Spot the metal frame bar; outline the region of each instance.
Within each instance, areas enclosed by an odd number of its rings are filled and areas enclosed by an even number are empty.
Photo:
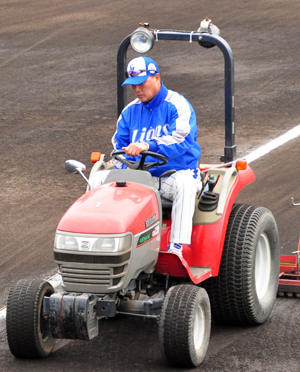
[[[165,30],[161,31],[157,30],[152,30],[157,42],[159,40],[194,41],[199,42],[199,40],[211,43],[219,47],[223,54],[225,64],[224,68],[225,76],[225,139],[224,156],[220,157],[222,162],[229,162],[233,160],[236,154],[234,118],[235,111],[234,106],[234,62],[232,50],[229,45],[222,37],[206,33],[182,31]],[[121,112],[127,103],[127,86],[122,87],[122,84],[125,79],[125,75],[127,66],[127,50],[130,44],[130,39],[131,35],[128,35],[121,43],[118,50],[117,59],[117,88],[118,110],[118,117],[121,113]]]
[[[278,292],[293,293],[300,293],[300,280],[286,279],[279,279],[279,281]]]

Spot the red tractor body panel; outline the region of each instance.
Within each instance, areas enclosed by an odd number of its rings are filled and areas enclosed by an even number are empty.
[[[183,257],[189,267],[196,267],[211,268],[211,276],[218,276],[228,222],[232,207],[239,192],[244,187],[255,180],[255,175],[249,165],[246,170],[240,171],[228,195],[223,213],[220,219],[214,224],[193,225],[192,240],[191,245],[185,245],[183,248]],[[177,277],[187,276],[191,276],[187,269],[179,268],[174,263],[173,258],[168,258],[169,255],[160,254],[156,268],[156,270],[165,274],[169,273]],[[162,221],[167,224],[162,230],[162,239],[161,250],[166,250],[170,240],[171,228],[171,221]],[[206,274],[201,281],[207,278]]]
[[[156,220],[160,218],[156,195],[151,189],[139,184],[127,182],[125,187],[119,187],[114,183],[105,184],[85,194],[76,201],[68,210],[62,218],[58,225],[57,230],[83,234],[121,234],[130,231],[135,235],[146,229],[146,221],[156,215]]]

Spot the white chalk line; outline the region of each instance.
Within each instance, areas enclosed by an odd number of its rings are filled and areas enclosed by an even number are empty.
[[[267,154],[273,150],[296,138],[300,135],[300,125],[298,125],[284,134],[280,136],[263,146],[254,151],[247,155],[246,154],[245,158],[249,164],[250,163]]]
[[[43,43],[48,40],[65,30],[66,29],[61,29],[57,31],[45,38],[36,43],[20,52],[7,60],[1,64],[0,63],[0,67],[2,67],[6,65],[10,62],[12,61],[23,54],[39,45],[39,44]]]
[[[275,139],[263,146],[252,152],[244,157],[248,163],[250,163],[265,155],[269,153],[273,150],[296,138],[300,135],[300,124],[284,134]],[[55,289],[60,286],[62,282],[60,274],[56,274],[48,280]],[[6,306],[0,310],[0,321],[6,317]]]

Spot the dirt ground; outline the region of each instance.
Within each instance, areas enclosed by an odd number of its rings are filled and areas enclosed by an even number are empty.
[[[13,280],[32,276],[44,278],[56,273],[52,250],[56,226],[64,212],[85,190],[85,184],[81,177],[67,174],[64,168],[65,160],[73,158],[86,164],[89,172],[92,165],[89,159],[91,151],[100,151],[109,157],[112,148],[110,140],[115,130],[117,117],[116,82],[116,57],[118,47],[123,38],[135,30],[139,22],[148,21],[151,27],[157,29],[197,30],[200,21],[208,15],[220,29],[221,34],[231,46],[235,60],[235,118],[237,156],[242,157],[299,124],[300,110],[300,60],[299,0],[262,0],[240,1],[234,0],[188,1],[168,0],[164,1],[84,0],[0,0],[0,172],[0,237],[0,310],[6,303],[8,290]],[[201,48],[196,43],[172,42],[157,42],[149,55],[159,64],[164,85],[185,95],[194,107],[197,115],[203,163],[215,163],[223,153],[224,139],[224,90],[223,57],[219,50]],[[289,197],[293,196],[300,199],[299,182],[299,140],[295,140],[280,151],[252,164],[258,181],[240,196],[244,200],[266,206],[272,210],[278,223],[282,248],[289,251],[295,250],[299,233],[299,211],[290,208]],[[250,363],[240,361],[235,344],[231,345],[237,368],[231,359],[227,370],[236,371],[269,371],[270,365]],[[22,366],[10,359],[4,335],[1,340],[3,351],[0,360],[5,360],[4,371],[11,371]],[[216,352],[202,371],[225,371],[220,355],[216,365],[212,364]],[[126,365],[117,364],[120,371],[131,370],[130,361]],[[135,362],[133,370],[153,370]],[[50,366],[43,362],[43,370],[53,370],[53,358]],[[274,371],[286,366],[277,361]],[[296,364],[296,358],[293,353],[289,366]],[[103,370],[114,370],[113,362]],[[156,350],[147,360],[158,357]],[[73,355],[73,344],[68,346],[69,353]],[[39,370],[38,366],[30,365],[30,370]],[[130,50],[128,59],[137,54]],[[75,372],[80,363],[71,366]],[[278,309],[285,307],[280,301]],[[214,335],[222,332],[219,328]],[[253,345],[257,342],[254,334]]]

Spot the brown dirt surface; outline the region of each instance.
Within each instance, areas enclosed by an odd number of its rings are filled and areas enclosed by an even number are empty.
[[[115,130],[117,115],[116,82],[116,56],[120,41],[135,29],[140,21],[148,21],[153,29],[197,30],[201,19],[208,15],[220,29],[222,35],[231,46],[235,60],[235,91],[237,156],[242,157],[299,124],[300,67],[299,58],[300,43],[299,24],[300,0],[263,0],[183,1],[65,0],[9,0],[0,2],[0,80],[1,84],[0,129],[0,213],[1,217],[0,232],[0,310],[6,303],[8,291],[13,281],[31,276],[45,278],[56,273],[52,250],[56,226],[66,210],[85,190],[85,184],[81,177],[65,173],[64,160],[74,158],[86,164],[89,172],[92,165],[89,160],[91,151],[100,151],[109,157],[112,148],[110,140]],[[223,57],[217,48],[207,50],[186,42],[158,42],[149,54],[159,64],[165,86],[184,94],[196,109],[203,163],[215,163],[223,153],[224,139],[224,90]],[[214,328],[209,353],[201,371],[265,371],[298,370],[299,342],[293,332],[298,328],[299,317],[286,302],[278,300],[273,319],[257,331]],[[104,325],[105,338],[94,340],[91,344],[61,343],[53,357],[41,363],[43,371],[81,370],[88,367],[85,363],[101,363],[103,371],[135,371],[170,370],[160,359],[155,331],[150,324],[134,319],[132,328],[121,318],[114,329]],[[299,210],[290,206],[290,196],[300,199],[299,182],[299,139],[297,139],[252,164],[258,180],[240,195],[239,200],[266,206],[273,211],[279,227],[281,244],[286,253],[296,249],[299,235]],[[1,332],[0,347],[1,371],[27,370],[41,371],[41,365],[13,359],[7,347],[5,336]],[[117,332],[119,327],[125,330],[121,338]],[[148,336],[154,346],[149,351]],[[83,364],[82,354],[89,355]],[[128,58],[137,55],[130,50]],[[145,326],[145,334],[138,333]],[[76,354],[81,347],[81,356]]]

